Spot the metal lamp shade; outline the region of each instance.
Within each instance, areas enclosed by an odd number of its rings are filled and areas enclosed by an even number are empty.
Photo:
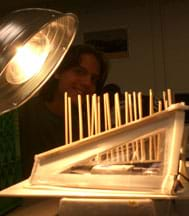
[[[0,114],[2,114],[18,107],[24,103],[34,95],[44,84],[51,76],[59,65],[70,46],[75,36],[78,24],[78,19],[74,14],[66,13],[65,14],[55,10],[36,8],[31,8],[27,9],[23,9],[15,11],[11,13],[0,21]],[[22,74],[22,70],[15,63],[17,59],[15,57],[19,49],[23,47],[28,48],[28,46],[32,46],[35,52],[42,53],[42,60],[40,60],[39,56],[32,58],[23,53],[21,57],[21,62],[24,66],[27,72]]]

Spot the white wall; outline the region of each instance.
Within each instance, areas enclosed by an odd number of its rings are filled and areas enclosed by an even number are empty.
[[[110,73],[109,77],[108,82],[116,82],[121,86],[123,90],[129,90],[127,91],[136,90],[147,90],[155,87],[154,78],[153,68],[152,47],[152,35],[149,14],[149,9],[148,5],[143,4],[135,5],[126,5],[126,4],[122,7],[116,8],[112,8],[108,7],[108,10],[99,9],[90,13],[81,14],[79,15],[80,23],[80,36],[83,32],[94,31],[112,29],[123,27],[128,28],[129,50],[129,56],[125,58],[110,59]],[[78,41],[83,39],[81,36]]]
[[[189,1],[185,0],[181,1],[172,1],[162,5],[163,34],[164,58],[165,65],[166,81],[167,85],[173,89],[178,92],[189,92]]]
[[[154,89],[156,94],[160,94],[160,91],[170,87],[174,92],[189,92],[188,78],[189,64],[189,30],[188,26],[189,14],[189,1],[185,0],[159,0],[137,1],[132,2],[131,0],[124,4],[120,4],[120,7],[115,7],[111,4],[104,8],[94,5],[93,9],[83,13],[81,7],[79,14],[80,26],[77,41],[82,41],[82,35],[84,32],[125,27],[128,29],[129,45],[129,58],[111,59],[110,62],[110,74],[108,82],[116,82],[123,88],[121,89],[131,91],[134,90],[141,90],[145,92],[150,88]],[[118,4],[122,2],[118,0]]]

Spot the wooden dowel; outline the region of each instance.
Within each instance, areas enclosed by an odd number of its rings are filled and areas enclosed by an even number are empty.
[[[144,161],[146,160],[146,154],[145,147],[145,143],[143,138],[140,139],[141,151],[141,160]]]
[[[137,102],[136,97],[136,93],[134,90],[133,95],[133,103],[134,115],[134,119],[136,122],[137,118]]]
[[[161,112],[162,110],[162,101],[160,99],[158,102],[158,112]]]
[[[154,134],[153,137],[153,160],[156,160],[157,148],[157,134]]]
[[[168,106],[171,106],[172,102],[172,96],[171,89],[167,89],[167,94],[168,98],[167,96],[168,100]]]
[[[91,117],[91,128],[90,132],[91,130],[91,135],[94,135],[94,131],[95,119],[95,107],[94,100],[95,94],[93,94],[92,97],[92,104]]]
[[[169,108],[168,107],[168,101],[166,99],[165,104],[165,109]]]
[[[132,159],[130,160],[134,161],[135,159],[135,153],[136,155],[135,148],[135,142],[132,142]]]
[[[142,101],[142,93],[140,92],[138,92],[138,106],[139,114],[139,118],[140,120],[143,116],[143,112]]]
[[[168,102],[166,98],[166,93],[167,92],[163,91],[163,99],[164,109],[167,109],[168,107]]]
[[[116,153],[116,162],[119,162],[117,163],[121,162],[120,154],[119,149],[119,147],[116,147],[115,151]]]
[[[110,102],[109,95],[107,92],[105,98],[106,96],[106,108],[107,114],[106,112],[107,116],[107,129],[110,130],[112,128],[111,115]]]
[[[110,151],[111,158],[111,162],[115,161],[114,160],[114,153],[112,148]]]
[[[114,119],[116,129],[118,125],[117,119],[117,115],[116,104],[116,98],[114,93]]]
[[[122,144],[121,146],[121,161],[124,162],[125,160],[124,146]]]
[[[133,120],[133,110],[132,99],[131,94],[128,94],[128,98],[129,108],[129,117],[131,123]]]
[[[81,95],[78,95],[78,106],[79,120],[79,139],[83,139],[83,122],[82,107],[82,102]]]
[[[108,126],[109,131],[112,127],[112,123],[111,114],[110,101],[109,94],[107,94],[107,112]]]
[[[98,128],[97,126],[98,130],[98,133],[102,132],[101,131],[101,113],[100,100],[100,96],[98,96],[97,99],[97,120]]]
[[[129,120],[129,107],[128,96],[128,92],[125,92],[124,96],[125,94],[125,124],[128,124]]]
[[[152,160],[153,150],[153,140],[151,134],[149,137],[149,160]]]
[[[91,114],[90,109],[90,100],[89,95],[86,95],[86,99],[87,111],[87,122],[88,132],[88,136],[92,135],[91,134],[91,116],[90,112]]]
[[[104,122],[105,132],[108,128],[108,127],[107,124],[108,126],[107,113],[107,95],[106,97],[107,93],[104,93],[103,95],[103,99],[104,113]]]
[[[149,89],[149,115],[152,115],[154,113],[153,100],[153,94],[152,89]]]
[[[72,110],[71,103],[71,99],[72,98],[68,97],[68,107],[69,119],[68,123],[69,121],[69,143],[72,143]]]
[[[139,147],[140,143],[139,140],[136,140],[135,144],[136,142],[136,160],[139,160],[140,158]]]
[[[68,144],[68,136],[69,138],[68,131],[68,95],[66,91],[64,94],[64,110],[65,120],[64,118],[65,124],[65,144]]]
[[[98,130],[97,126],[98,127],[97,121],[98,123],[97,114],[97,95],[95,94],[93,94],[92,99],[92,112],[91,127],[91,134],[97,134]]]
[[[98,120],[97,107],[97,96],[98,95],[94,94],[94,109],[95,123],[95,134],[99,133],[98,132]]]
[[[157,149],[156,156],[156,160],[160,160],[160,145],[161,139],[160,141],[161,137],[161,135],[159,132],[157,135]]]
[[[120,109],[119,94],[117,93],[114,94],[115,108],[115,126],[118,127],[121,125],[121,116]]]
[[[126,160],[129,161],[129,144],[131,143],[127,143],[126,146]]]

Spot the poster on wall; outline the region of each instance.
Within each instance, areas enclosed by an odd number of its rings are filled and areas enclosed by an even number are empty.
[[[84,35],[84,41],[85,43],[93,46],[97,49],[101,51],[109,58],[123,58],[128,57],[128,33],[126,28],[116,28],[118,29],[105,30],[89,32],[85,32]]]

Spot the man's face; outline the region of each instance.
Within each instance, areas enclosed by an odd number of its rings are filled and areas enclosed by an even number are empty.
[[[64,72],[59,74],[57,77],[59,79],[58,90],[57,94],[61,97],[63,96],[65,92],[67,92],[69,97],[71,97],[72,102],[77,105],[78,99],[78,93],[82,96],[95,93],[96,89],[96,82],[99,78],[100,72],[100,66],[96,58],[91,54],[82,54],[80,60],[80,65],[76,66],[64,71]]]

